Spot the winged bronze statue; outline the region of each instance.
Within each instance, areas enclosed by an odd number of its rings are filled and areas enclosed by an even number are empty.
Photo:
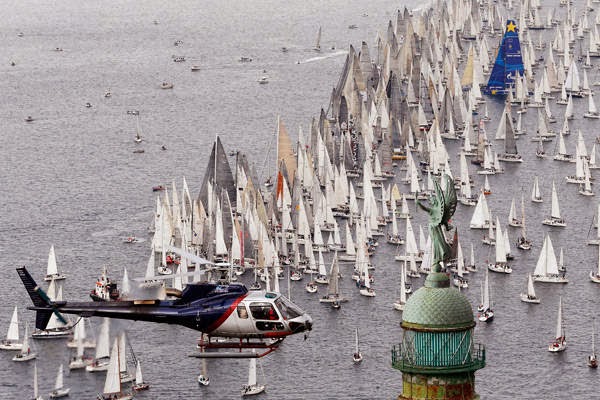
[[[429,230],[433,244],[432,267],[433,272],[440,272],[443,265],[443,262],[447,260],[450,254],[450,246],[446,241],[443,227],[447,232],[453,228],[450,221],[456,209],[457,203],[457,197],[453,181],[449,175],[444,175],[446,190],[442,190],[440,184],[437,179],[434,179],[434,192],[429,198],[429,206],[425,205],[417,200],[418,205],[429,214]]]

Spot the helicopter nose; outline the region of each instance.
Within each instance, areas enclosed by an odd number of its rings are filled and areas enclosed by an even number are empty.
[[[309,331],[313,329],[312,328],[313,323],[312,318],[308,315],[306,315],[307,318],[305,322],[305,330]]]

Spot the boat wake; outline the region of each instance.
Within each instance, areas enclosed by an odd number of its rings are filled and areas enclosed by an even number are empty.
[[[338,51],[324,55],[319,56],[310,58],[302,61],[298,61],[298,64],[303,63],[307,63],[319,61],[330,58],[348,54],[348,51],[344,50],[342,51]]]

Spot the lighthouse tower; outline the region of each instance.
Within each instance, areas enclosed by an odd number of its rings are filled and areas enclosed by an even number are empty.
[[[402,321],[403,335],[401,344],[393,347],[392,354],[392,366],[402,372],[402,393],[398,396],[399,400],[411,399],[418,400],[467,400],[480,398],[475,391],[475,371],[485,366],[485,347],[480,344],[473,344],[473,329],[475,325],[473,311],[467,298],[458,290],[450,287],[450,280],[445,273],[434,270],[426,279],[425,284],[411,296],[405,305]]]

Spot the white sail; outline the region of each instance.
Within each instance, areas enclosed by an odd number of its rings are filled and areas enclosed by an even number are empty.
[[[248,386],[253,386],[257,384],[257,369],[256,358],[250,358],[249,363],[248,384]]]
[[[551,217],[558,219],[561,219],[561,215],[559,205],[558,197],[556,187],[554,182],[553,181],[552,190],[552,198],[551,213]]]
[[[527,296],[530,298],[536,298],[536,297],[533,280],[531,274],[528,274],[527,287]]]
[[[556,330],[555,339],[559,339],[565,336],[564,333],[562,317],[562,297],[559,297],[559,306],[556,325]]]
[[[500,224],[498,216],[496,222],[496,240],[495,253],[496,263],[507,263],[505,244],[504,237]]]
[[[110,361],[109,366],[107,371],[105,383],[103,391],[105,395],[107,394],[120,393],[121,389],[120,373],[119,368],[120,363],[118,338],[115,338],[113,344],[112,349],[110,355]]]
[[[47,276],[53,276],[58,275],[58,271],[55,253],[54,246],[55,245],[51,245],[48,257],[47,270]]]
[[[64,385],[64,369],[63,364],[60,364],[55,383],[54,389],[57,390],[62,389]]]
[[[404,260],[404,264],[401,267],[400,289],[400,302],[401,304],[405,304],[407,299],[406,294],[406,286],[405,288],[406,280],[406,260]]]
[[[534,275],[539,276],[558,275],[558,265],[555,252],[549,235],[547,233],[535,268]]]
[[[137,385],[144,383],[143,378],[140,361],[138,360],[137,359],[136,370],[135,381]]]
[[[487,270],[486,269],[485,275],[485,279],[483,287],[482,305],[483,311],[489,310],[490,308],[490,304],[489,283],[489,274]]]
[[[122,374],[123,373],[127,371],[126,353],[127,346],[126,348],[126,336],[125,332],[122,332],[119,336],[118,348],[119,356],[119,370]]]
[[[7,342],[12,342],[10,343],[18,342],[19,340],[19,328],[18,315],[17,306],[15,306],[11,319],[6,337]]]
[[[95,359],[97,360],[101,358],[105,358],[110,356],[110,340],[109,336],[110,324],[110,318],[104,317],[101,326],[96,345]]]

